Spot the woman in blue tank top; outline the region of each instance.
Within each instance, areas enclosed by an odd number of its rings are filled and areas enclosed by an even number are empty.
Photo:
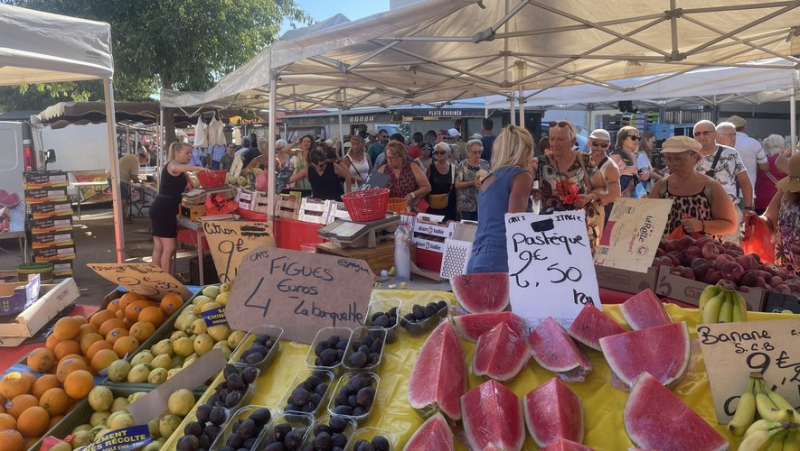
[[[505,214],[529,211],[528,202],[532,187],[533,177],[528,168],[534,154],[534,146],[533,139],[528,131],[521,127],[511,125],[503,131],[494,142],[491,165],[491,171],[481,183],[478,201],[478,227],[466,273],[508,272],[506,241]]]

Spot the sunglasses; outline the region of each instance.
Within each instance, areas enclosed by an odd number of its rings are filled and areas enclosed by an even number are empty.
[[[716,133],[715,129],[711,131],[700,131],[694,132],[694,136],[703,136],[710,135]]]
[[[566,121],[552,121],[548,123],[551,128],[570,128],[573,132],[574,134],[575,130],[571,123],[570,123]]]
[[[447,153],[448,152],[441,151],[437,151],[433,153],[436,155],[446,155]]]
[[[637,141],[641,138],[638,136],[634,135],[631,135],[626,137],[627,138],[629,138],[634,141]]]
[[[608,148],[610,144],[611,143],[605,142],[592,141],[592,146],[606,148]]]

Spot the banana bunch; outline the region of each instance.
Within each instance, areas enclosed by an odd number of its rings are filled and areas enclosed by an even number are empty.
[[[740,451],[774,450],[779,451],[800,451],[800,414],[781,396],[776,393],[767,386],[760,373],[751,373],[747,389],[741,396],[734,416],[728,425],[729,431],[735,436],[745,436],[739,448]],[[757,421],[756,414],[760,417]]]
[[[741,294],[735,290],[722,287],[718,285],[709,285],[703,290],[699,299],[699,305],[701,316],[701,323],[705,324],[747,321],[747,306],[745,300]]]

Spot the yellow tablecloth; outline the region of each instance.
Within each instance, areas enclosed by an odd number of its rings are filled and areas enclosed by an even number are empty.
[[[361,427],[369,426],[391,432],[397,437],[396,449],[400,450],[423,421],[407,403],[407,381],[418,353],[427,337],[412,337],[401,328],[397,342],[386,346],[379,371],[380,385],[371,416]],[[584,443],[598,450],[623,450],[633,446],[625,432],[622,413],[628,393],[611,386],[612,374],[601,353],[584,347],[595,368],[582,383],[567,383],[583,401],[586,433]],[[728,439],[735,450],[741,439],[732,437],[723,425],[718,427],[704,363],[696,337],[695,327],[699,322],[698,309],[684,309],[668,303],[666,309],[674,321],[687,321],[693,341],[691,362],[685,377],[672,391]],[[308,345],[282,341],[280,354],[258,380],[256,393],[250,403],[281,408],[278,404],[296,374],[305,368],[305,356],[309,349]],[[372,300],[397,298],[405,305],[422,304],[443,299],[454,304],[453,293],[426,291],[374,290]],[[540,368],[532,358],[521,374],[505,385],[521,398],[530,391],[555,376],[550,372]],[[163,449],[173,451],[186,423],[195,419],[193,409]],[[749,313],[751,321],[798,317],[788,314]],[[620,324],[626,324],[617,305],[604,306],[604,311]],[[469,368],[474,350],[474,343],[462,340],[465,365]],[[460,426],[455,432],[457,450],[467,450]],[[484,378],[473,376],[468,372],[468,384],[470,389],[484,382]],[[539,449],[529,434],[523,449],[528,450]],[[211,387],[201,400],[211,395]],[[221,374],[212,386],[221,381]]]

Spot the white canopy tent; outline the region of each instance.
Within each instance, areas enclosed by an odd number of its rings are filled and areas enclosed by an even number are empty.
[[[430,0],[309,34],[288,42],[279,42],[221,80],[217,86],[205,93],[162,93],[162,106],[183,108],[204,105],[304,109],[326,107],[349,109],[358,106],[442,102],[479,96],[500,95],[514,99],[527,89],[545,90],[561,86],[583,84],[594,85],[624,93],[626,89],[615,81],[637,77],[669,73],[674,77],[700,67],[754,67],[748,62],[777,57],[796,68],[800,60],[792,56],[800,46],[800,1],[720,0],[481,0]],[[786,69],[783,65],[759,64],[758,69]],[[270,115],[270,136],[274,136],[274,115]]]
[[[35,11],[7,5],[0,5],[0,85],[12,85],[101,79],[104,84],[108,135],[108,150],[110,162],[113,199],[117,262],[123,261],[124,238],[121,211],[121,202],[117,179],[119,172],[116,148],[112,79],[113,75],[113,59],[111,51],[111,36],[109,24]]]

